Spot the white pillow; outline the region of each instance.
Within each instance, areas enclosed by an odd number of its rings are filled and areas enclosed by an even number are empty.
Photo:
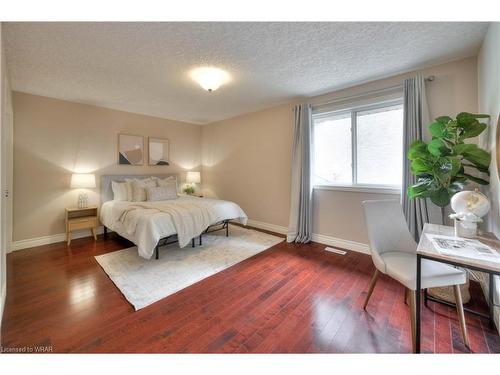
[[[150,201],[161,201],[177,199],[177,193],[176,189],[172,189],[171,187],[163,186],[159,186],[157,187],[148,187],[146,191],[147,191],[147,200]]]
[[[125,179],[127,194],[127,201],[132,201],[132,179]]]
[[[147,196],[146,189],[150,187],[157,187],[157,183],[155,179],[149,178],[141,180],[135,179],[133,179],[131,183],[132,191],[132,201],[136,202],[145,201],[147,200]]]
[[[164,179],[155,178],[157,182],[158,186],[174,187],[176,192],[178,187],[177,184],[177,178],[174,176],[170,176]]]
[[[127,183],[125,182],[120,182],[112,181],[112,189],[114,197],[113,199],[117,201],[126,201],[128,200],[127,187]]]
[[[133,202],[134,200],[134,192],[132,188],[132,184],[134,181],[134,179],[128,178],[127,179],[126,177],[125,182],[127,185],[127,199],[129,202]]]

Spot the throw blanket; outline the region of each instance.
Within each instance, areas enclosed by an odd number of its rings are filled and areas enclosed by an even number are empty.
[[[194,238],[198,236],[214,222],[216,217],[212,210],[207,207],[188,202],[168,201],[166,202],[139,202],[129,206],[121,213],[119,219],[123,224],[127,233],[132,235],[135,233],[138,221],[140,216],[146,214],[152,214],[162,212],[170,215],[178,236],[179,245],[181,248],[185,246]]]

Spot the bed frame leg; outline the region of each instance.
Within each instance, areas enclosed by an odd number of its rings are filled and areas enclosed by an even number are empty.
[[[108,236],[107,230],[107,227],[105,226],[104,225],[103,238],[106,240]]]
[[[155,248],[155,259],[158,260],[159,258],[159,246],[158,244]]]
[[[226,226],[226,237],[230,236],[229,235],[229,222],[227,219],[225,224]]]
[[[200,234],[199,239],[199,246],[203,245],[202,244],[202,234]]]
[[[195,245],[195,239],[193,236],[192,241],[192,246],[194,249]]]

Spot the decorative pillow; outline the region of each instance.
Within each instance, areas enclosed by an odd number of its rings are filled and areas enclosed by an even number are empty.
[[[132,179],[125,179],[127,194],[127,201],[132,201]]]
[[[112,181],[112,189],[114,197],[113,199],[117,201],[126,201],[128,200],[127,187],[127,183],[125,182],[120,182]]]
[[[147,200],[150,201],[161,201],[177,199],[178,198],[176,189],[172,189],[171,187],[163,186],[159,186],[157,187],[148,187],[146,191],[147,191]]]
[[[132,201],[136,202],[145,201],[147,200],[147,196],[146,189],[150,187],[157,187],[157,183],[155,179],[149,178],[141,180],[135,179],[133,179],[131,183],[132,193]]]
[[[177,178],[174,176],[169,176],[168,178],[162,179],[156,178],[156,179],[158,186],[163,186],[171,188],[173,187],[176,192],[178,188],[177,183]]]

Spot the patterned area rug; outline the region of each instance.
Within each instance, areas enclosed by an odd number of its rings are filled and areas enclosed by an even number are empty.
[[[189,246],[181,249],[175,244],[160,248],[160,260],[147,260],[139,256],[136,247],[129,248],[94,257],[129,302],[138,310],[147,306],[176,292],[265,250],[283,241],[285,239],[264,233],[231,225],[229,237],[225,237],[225,231],[214,232],[203,236],[203,245],[193,248]]]

